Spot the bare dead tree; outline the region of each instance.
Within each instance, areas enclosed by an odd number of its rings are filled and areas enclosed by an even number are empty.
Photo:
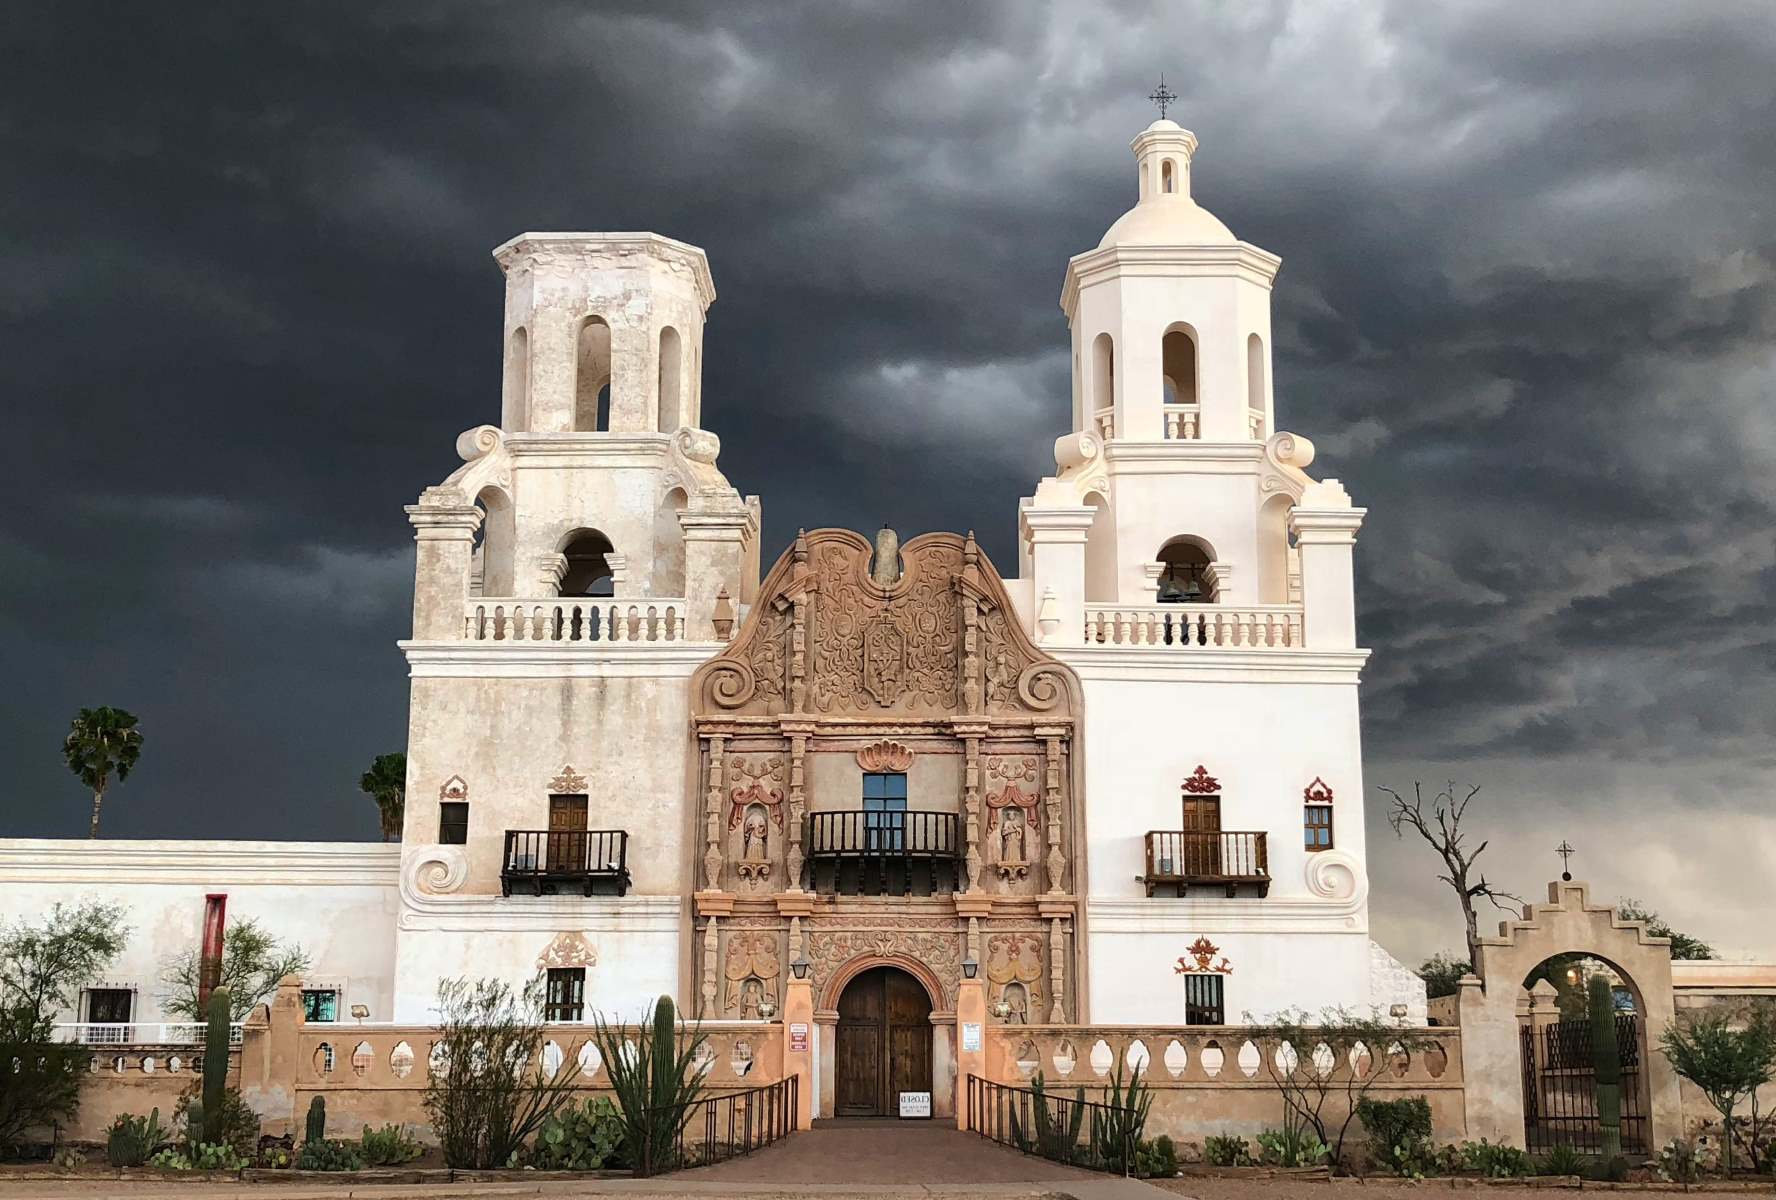
[[[1392,798],[1387,818],[1396,835],[1402,838],[1407,827],[1415,831],[1442,859],[1448,872],[1437,876],[1457,893],[1465,923],[1469,965],[1477,968],[1479,935],[1475,899],[1484,898],[1501,911],[1511,911],[1506,901],[1524,904],[1523,898],[1492,886],[1481,871],[1476,874],[1475,863],[1490,843],[1484,839],[1470,852],[1464,843],[1468,832],[1462,828],[1470,805],[1482,788],[1477,784],[1469,788],[1466,795],[1458,799],[1453,780],[1427,804],[1420,783],[1415,782],[1411,801],[1389,787],[1380,788]]]

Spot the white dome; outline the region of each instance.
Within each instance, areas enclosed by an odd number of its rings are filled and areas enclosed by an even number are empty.
[[[1144,201],[1134,206],[1112,225],[1099,243],[1100,248],[1116,246],[1230,245],[1239,241],[1229,228],[1215,216],[1186,196],[1173,195]]]

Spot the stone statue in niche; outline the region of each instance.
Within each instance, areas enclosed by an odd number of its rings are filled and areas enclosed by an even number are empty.
[[[1040,998],[1036,986],[1043,976],[1042,936],[1034,931],[993,935],[988,940],[985,973],[997,996],[992,1007],[993,1015],[1003,1023],[1027,1024],[1032,1006],[1039,1004]]]
[[[749,758],[737,756],[729,766],[728,853],[734,863],[735,873],[749,890],[757,891],[770,879],[782,852],[781,842],[784,824],[785,794],[781,788],[773,785],[782,781],[784,768],[781,758]]]
[[[1015,782],[1008,782],[998,793],[988,792],[986,799],[989,851],[993,866],[1000,880],[1009,883],[1027,878],[1041,851],[1035,824],[1037,795],[1022,791]]]
[[[764,805],[752,804],[745,811],[742,829],[743,847],[742,858],[744,863],[769,863],[769,818]]]
[[[730,933],[723,971],[725,981],[723,1007],[728,1016],[743,1019],[767,1019],[777,1011],[777,984],[781,971],[776,934],[760,931]]]

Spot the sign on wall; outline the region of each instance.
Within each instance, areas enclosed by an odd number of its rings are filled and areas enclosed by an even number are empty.
[[[962,1043],[961,1048],[964,1053],[981,1052],[983,1043],[983,1028],[982,1023],[964,1022],[962,1028]]]
[[[899,1093],[899,1115],[901,1119],[929,1119],[932,1114],[931,1092],[910,1092],[904,1091]]]
[[[809,1026],[805,1023],[794,1022],[789,1024],[789,1053],[806,1053],[809,1049]]]

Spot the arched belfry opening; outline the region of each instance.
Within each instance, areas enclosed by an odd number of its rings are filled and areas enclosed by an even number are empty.
[[[610,431],[610,386],[612,375],[612,342],[610,325],[601,317],[594,315],[582,320],[576,338],[574,412],[574,431],[579,432]]]
[[[834,1070],[836,1116],[890,1116],[897,1113],[900,1092],[933,1092],[933,1050],[932,999],[923,982],[896,966],[880,966],[861,971],[846,984],[838,1000]]]
[[[1099,333],[1094,340],[1092,350],[1092,398],[1090,406],[1094,413],[1102,412],[1111,408],[1114,402],[1115,386],[1114,342],[1109,332]]]
[[[1210,603],[1217,599],[1214,578],[1208,567],[1214,560],[1212,548],[1200,539],[1190,536],[1171,538],[1161,549],[1158,558],[1162,569],[1158,580],[1156,600],[1161,603]]]
[[[1162,340],[1162,370],[1164,381],[1164,402],[1170,404],[1194,405],[1198,403],[1198,357],[1195,331],[1187,324],[1177,323],[1167,328]]]
[[[530,422],[529,403],[529,391],[530,373],[528,332],[522,325],[511,331],[505,361],[504,391],[505,399],[505,420],[509,430],[528,431]]]
[[[581,530],[570,536],[564,544],[562,552],[567,561],[559,592],[561,597],[607,597],[613,594],[613,571],[608,557],[615,551],[613,545],[605,535],[596,530]]]
[[[484,596],[512,596],[515,588],[514,552],[516,536],[514,508],[510,497],[500,486],[487,486],[477,496],[475,502],[483,511],[483,521],[477,536],[476,550],[481,583],[480,594]]]
[[[1163,162],[1161,170],[1162,190],[1163,194],[1176,194],[1176,170],[1174,160],[1167,157]]]

